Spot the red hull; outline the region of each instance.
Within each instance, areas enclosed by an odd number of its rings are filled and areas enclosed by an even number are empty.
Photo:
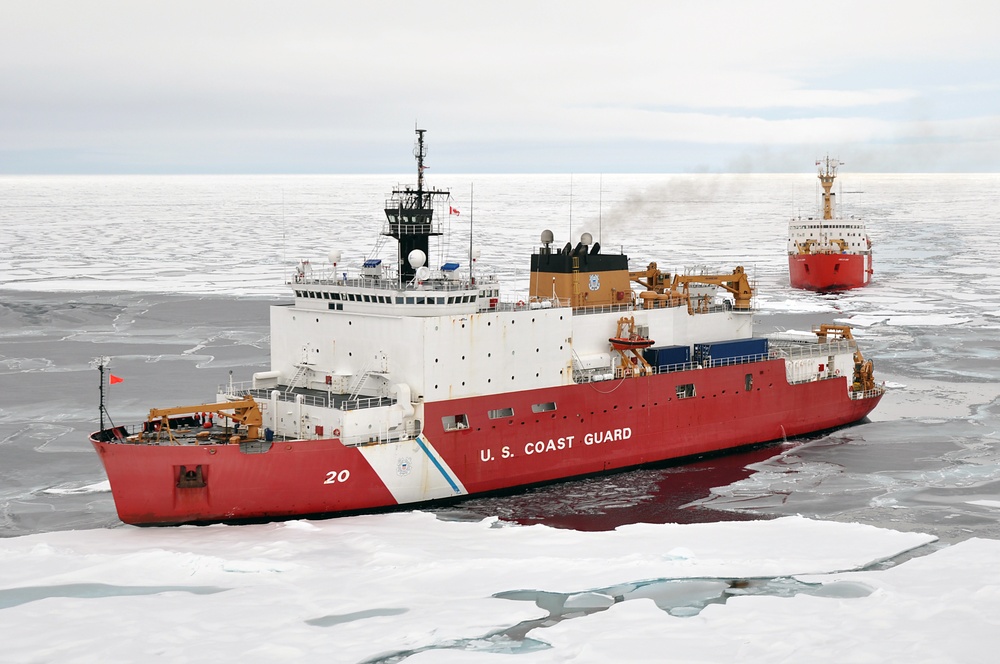
[[[425,453],[459,496],[558,480],[765,442],[845,425],[863,419],[881,400],[881,390],[865,399],[850,399],[845,377],[788,385],[782,359],[756,363],[671,373],[613,382],[583,384],[426,404],[422,442],[407,442],[405,454]],[[397,472],[376,472],[361,448],[345,446],[332,439],[276,442],[264,453],[243,453],[238,445],[156,446],[92,440],[109,477],[119,516],[124,522],[144,525],[294,516],[382,508],[398,504],[391,489],[408,473],[410,456]],[[178,488],[179,467],[200,468],[205,486]],[[441,417],[468,413],[470,427],[445,432]],[[488,420],[485,412],[510,407],[517,417]],[[678,399],[676,386],[694,383],[697,396]],[[532,405],[554,402],[556,410],[534,413]],[[440,498],[411,493],[412,502]],[[747,376],[752,376],[752,389],[746,390]],[[443,466],[427,450],[435,451]]]
[[[789,254],[789,273],[791,287],[817,291],[829,291],[844,290],[866,286],[870,281],[872,270],[872,254],[824,254]]]

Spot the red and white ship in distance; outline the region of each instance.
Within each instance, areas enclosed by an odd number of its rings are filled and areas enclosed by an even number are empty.
[[[840,164],[838,160],[828,157],[817,161],[819,179],[823,188],[823,209],[821,218],[793,218],[789,224],[788,241],[788,255],[790,283],[792,287],[823,292],[844,290],[866,286],[870,281],[873,271],[871,242],[867,234],[864,220],[853,217],[843,218],[837,213],[834,194],[831,190]]]
[[[587,232],[578,243],[558,246],[551,231],[542,232],[541,245],[530,257],[530,293],[508,299],[499,282],[463,256],[444,256],[429,267],[430,238],[443,235],[439,218],[450,211],[448,191],[424,188],[424,130],[417,130],[417,186],[395,190],[386,204],[382,234],[399,242],[395,265],[371,257],[351,272],[334,251],[322,269],[303,260],[289,284],[295,299],[271,308],[271,370],[255,373],[250,381],[220,386],[213,403],[151,409],[147,420],[133,427],[102,425],[90,438],[105,467],[120,519],[143,525],[328,515],[439,501],[708,454],[829,429],[862,420],[884,395],[847,327],[822,325],[809,340],[753,337],[752,287],[742,267],[725,274],[669,274],[652,265],[630,272],[626,254],[605,253]],[[717,286],[719,294],[706,294],[705,286]]]

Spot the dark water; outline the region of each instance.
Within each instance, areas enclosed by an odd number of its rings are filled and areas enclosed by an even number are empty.
[[[469,498],[456,505],[433,510],[442,518],[463,519],[493,516],[527,525],[538,523],[556,527],[587,531],[610,530],[629,523],[689,523],[764,518],[758,514],[715,510],[711,506],[687,505],[705,497],[710,487],[727,485],[750,475],[747,465],[774,456],[784,445],[778,443],[759,448],[673,465],[666,464],[531,488],[495,496]]]

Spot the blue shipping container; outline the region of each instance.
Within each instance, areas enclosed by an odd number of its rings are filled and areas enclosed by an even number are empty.
[[[694,361],[706,366],[756,361],[766,359],[768,355],[768,340],[764,338],[751,338],[707,343],[695,344],[694,349]]]
[[[691,348],[686,345],[669,346],[651,347],[644,350],[644,359],[652,366],[662,371],[667,367],[689,364],[691,355]]]

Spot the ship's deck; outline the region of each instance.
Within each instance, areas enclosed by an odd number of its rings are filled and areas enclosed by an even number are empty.
[[[102,442],[116,442],[124,444],[163,445],[214,445],[241,442],[240,435],[246,435],[246,427],[236,428],[227,420],[208,420],[208,426],[199,418],[185,416],[170,418],[169,429],[165,428],[158,422],[146,422],[132,426],[117,426],[95,434],[93,438]]]

